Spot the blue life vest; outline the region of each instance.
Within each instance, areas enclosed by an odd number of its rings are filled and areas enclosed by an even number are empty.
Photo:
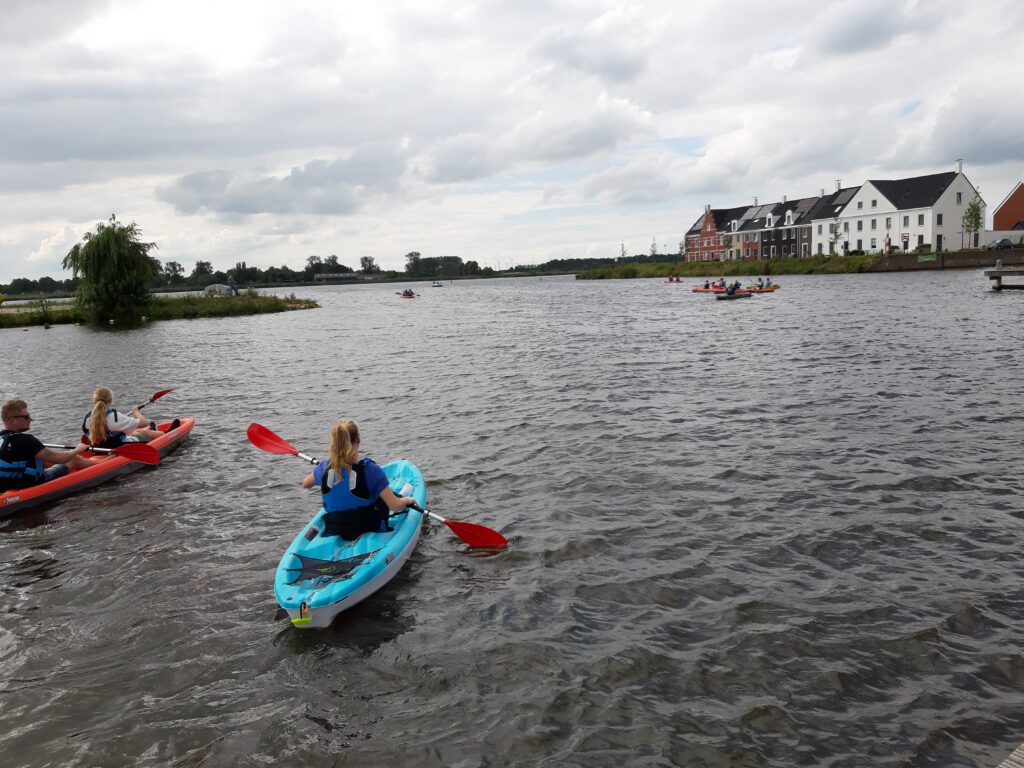
[[[22,459],[8,460],[0,459],[0,478],[6,481],[4,485],[13,488],[24,487],[36,484],[42,481],[45,467],[44,463],[33,456],[30,456]],[[0,446],[5,447],[9,436],[21,434],[16,432],[6,430],[0,433]],[[0,451],[0,456],[2,456],[5,451]]]
[[[363,533],[387,530],[388,507],[378,495],[371,500],[365,473],[366,467],[374,462],[365,457],[352,466],[350,470],[343,469],[340,477],[329,466],[325,468],[320,484],[325,511],[323,536],[338,535],[347,540],[353,540]],[[355,488],[350,490],[350,471],[354,474],[356,479]]]
[[[108,432],[106,440],[98,447],[115,448],[123,444],[127,435],[123,432]],[[91,420],[92,412],[86,414],[82,424],[82,432],[88,439],[89,435],[89,423]],[[116,421],[120,419],[115,408],[112,407],[107,409],[106,414],[108,417],[113,414]]]

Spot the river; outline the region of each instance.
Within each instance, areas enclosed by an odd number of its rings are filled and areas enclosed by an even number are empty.
[[[780,292],[727,303],[657,280],[607,281],[537,278],[415,284],[418,300],[398,300],[403,284],[304,288],[321,309],[239,318],[172,321],[124,332],[69,326],[4,331],[3,396],[28,399],[35,433],[49,443],[74,439],[94,385],[110,386],[123,406],[170,386],[176,391],[146,409],[152,417],[196,416],[192,440],[155,466],[8,522],[0,536],[0,752],[5,766],[730,766],[995,766],[1024,740],[1024,590],[1019,548],[1022,517],[1024,292],[993,293],[979,271],[780,277]],[[256,450],[245,438],[247,424],[261,422],[310,454],[324,456],[330,422],[342,416],[360,422],[364,451],[380,462],[407,457],[423,469],[433,512],[501,530],[512,546],[497,556],[474,556],[442,525],[430,524],[408,565],[386,588],[321,631],[298,631],[283,618],[273,597],[273,572],[288,542],[317,508],[317,495],[298,486],[309,465]]]

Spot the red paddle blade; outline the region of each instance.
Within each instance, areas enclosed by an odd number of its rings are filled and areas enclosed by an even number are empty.
[[[504,549],[508,547],[508,541],[501,534],[494,530],[478,524],[445,520],[446,524],[452,532],[471,547],[478,548]]]
[[[126,443],[110,451],[115,455],[142,463],[149,464],[157,464],[161,461],[158,451],[151,446],[143,443]]]
[[[256,447],[268,452],[280,454],[298,455],[299,453],[297,449],[275,433],[269,429],[257,423],[251,423],[247,430],[247,436],[250,442]]]
[[[161,390],[153,394],[149,401],[150,404],[161,398],[169,393],[175,391],[172,389],[164,389],[166,390]]]

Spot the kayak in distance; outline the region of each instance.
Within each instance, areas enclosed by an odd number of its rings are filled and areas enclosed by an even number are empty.
[[[412,553],[418,541],[426,513],[411,508],[389,515],[387,532],[364,533],[352,541],[333,535],[324,535],[324,507],[319,511],[297,535],[281,559],[275,577],[275,596],[280,606],[287,611],[292,624],[299,628],[325,628],[343,611],[357,604],[383,587],[395,576]],[[412,496],[420,508],[425,508],[427,494],[423,475],[416,465],[401,459],[382,466],[392,489],[397,495]]]
[[[683,284],[683,281],[680,279],[672,279],[671,278],[663,280],[663,283],[668,284]]]
[[[736,291],[733,293],[728,293],[722,292],[716,293],[715,298],[717,300],[728,300],[746,298],[750,298],[753,294],[747,291]]]
[[[412,299],[417,298],[417,294],[409,290],[401,292],[395,292],[398,297],[405,299]]]
[[[154,464],[180,445],[194,427],[195,420],[192,416],[161,423],[156,428],[164,434],[146,443],[127,443],[108,452],[97,449],[85,451],[82,455],[87,458],[100,458],[94,464],[84,469],[70,471],[65,475],[50,481],[0,494],[0,516],[7,516],[22,510],[53,501],[98,485],[120,475],[135,471],[147,464]]]

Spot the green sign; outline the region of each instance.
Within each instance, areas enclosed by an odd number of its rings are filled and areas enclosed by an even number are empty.
[[[929,254],[919,254],[917,258],[918,263],[928,262],[932,262],[936,261],[936,254],[933,253]]]

